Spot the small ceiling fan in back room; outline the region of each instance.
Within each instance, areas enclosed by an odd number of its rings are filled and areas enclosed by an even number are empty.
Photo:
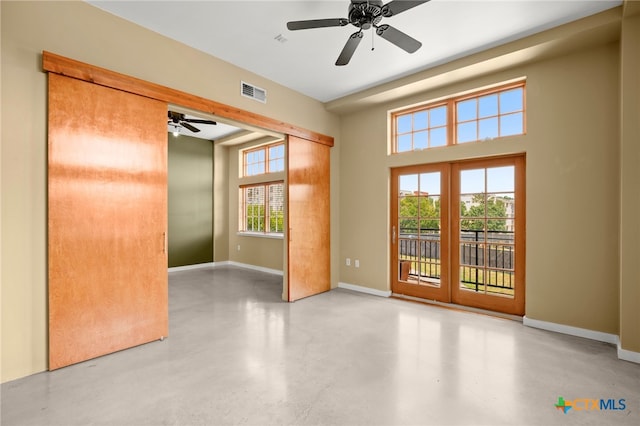
[[[190,118],[186,118],[184,114],[172,111],[168,111],[168,124],[172,125],[175,129],[179,130],[180,127],[183,127],[195,133],[199,132],[201,130],[191,124],[192,123],[197,124],[218,125],[215,121],[199,119]]]
[[[415,53],[423,44],[399,30],[387,24],[379,25],[382,19],[397,15],[431,0],[413,1],[393,0],[386,4],[379,0],[364,1],[360,0],[351,0],[348,10],[348,18],[336,18],[294,21],[287,22],[288,30],[298,30],[329,27],[341,27],[350,24],[360,29],[351,35],[347,41],[335,64],[339,66],[348,64],[355,51],[363,37],[363,30],[374,28],[377,35],[409,53]]]

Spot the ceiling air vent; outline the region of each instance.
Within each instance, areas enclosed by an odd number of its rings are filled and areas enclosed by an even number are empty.
[[[266,103],[266,90],[244,82],[241,82],[241,95],[256,100],[263,103]]]

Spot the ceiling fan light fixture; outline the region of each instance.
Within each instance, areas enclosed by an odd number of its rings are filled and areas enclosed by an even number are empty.
[[[200,132],[200,129],[192,124],[191,123],[199,124],[212,125],[216,125],[218,124],[214,121],[206,119],[189,118],[185,116],[185,114],[172,111],[168,111],[168,123],[170,126],[174,126],[175,130],[173,132],[174,136],[178,136],[183,127],[184,128],[191,132],[196,133]]]
[[[413,53],[421,47],[421,43],[403,32],[387,24],[379,25],[382,19],[397,15],[431,0],[392,0],[385,4],[380,0],[351,0],[348,9],[348,18],[313,19],[313,20],[293,21],[287,22],[287,29],[292,30],[298,30],[344,26],[350,24],[360,30],[349,37],[335,64],[340,67],[348,64],[362,38],[362,30],[375,29],[375,34],[395,45],[408,53]],[[372,50],[376,49],[372,41]]]

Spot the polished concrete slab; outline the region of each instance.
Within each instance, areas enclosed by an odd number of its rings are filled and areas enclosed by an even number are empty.
[[[445,425],[454,424],[489,425],[563,425],[640,424],[640,365],[618,360],[613,345],[529,328],[516,321],[399,300],[365,295],[339,289],[290,304],[280,301],[282,277],[231,266],[170,273],[170,336],[166,339],[54,371],[2,384],[1,425]],[[566,413],[556,408],[559,396],[576,405]],[[593,410],[586,400],[605,400],[604,409]]]

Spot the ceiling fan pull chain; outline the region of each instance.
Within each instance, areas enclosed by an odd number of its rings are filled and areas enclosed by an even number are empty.
[[[375,38],[373,32],[374,32],[372,27],[372,33],[371,37],[372,43],[371,51],[374,51],[375,49],[374,44],[374,40]]]

